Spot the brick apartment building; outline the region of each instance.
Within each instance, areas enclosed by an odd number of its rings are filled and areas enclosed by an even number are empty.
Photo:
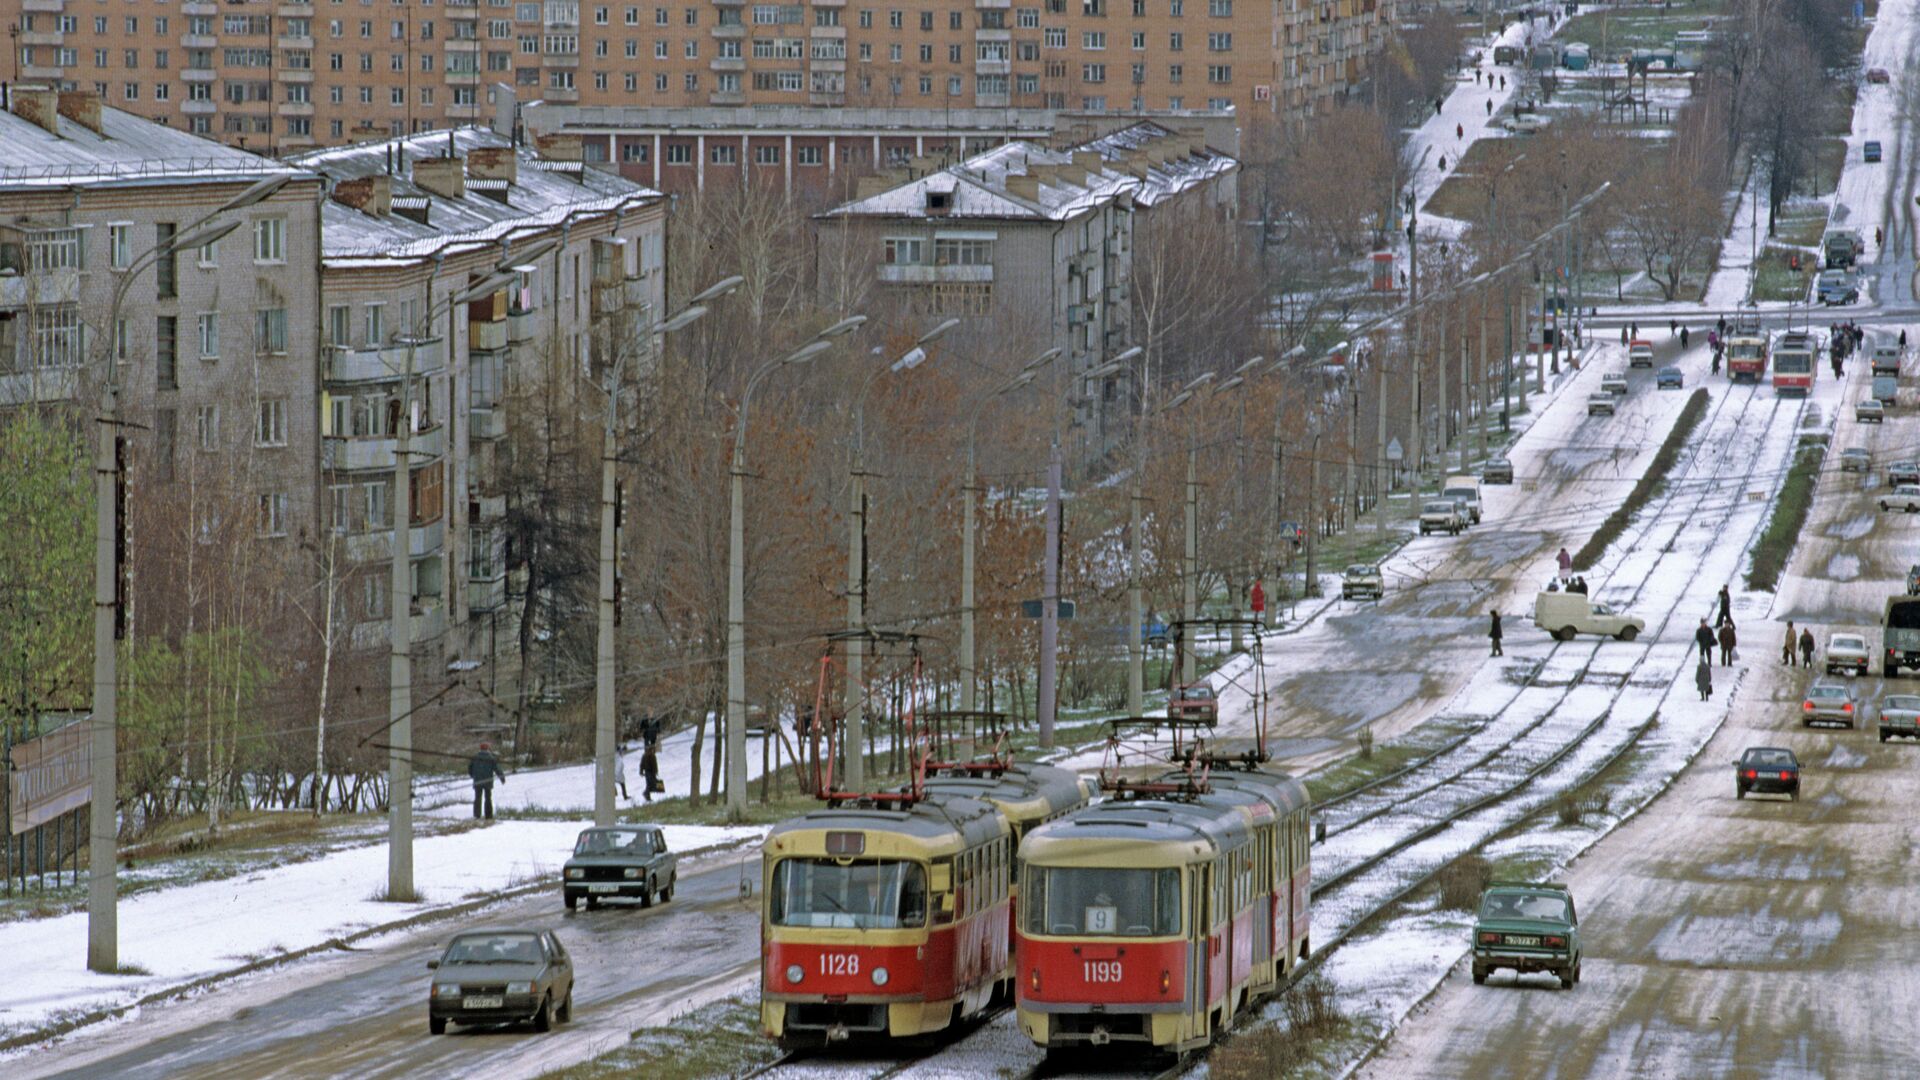
[[[892,5],[826,0],[802,4],[710,0],[674,5],[566,0],[183,0],[177,7],[139,0],[20,0],[14,76],[94,91],[115,106],[266,153],[348,141],[357,127],[398,135],[479,120],[494,84],[510,84],[520,99],[566,104],[662,107],[795,105],[882,108],[1035,108],[1097,111],[1305,109],[1363,80],[1391,25],[1394,0],[888,0]]]

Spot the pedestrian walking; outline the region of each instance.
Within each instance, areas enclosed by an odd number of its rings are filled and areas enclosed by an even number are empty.
[[[1463,124],[1457,123],[1456,126],[1456,133],[1457,139],[1462,140],[1464,139],[1464,129]]]
[[[1700,700],[1704,702],[1710,699],[1712,691],[1711,669],[1704,658],[1696,667],[1695,680],[1700,696]]]
[[[1725,625],[1731,623],[1730,610],[1730,592],[1728,586],[1724,585],[1720,588],[1718,595],[1719,612],[1716,621],[1716,625]]]
[[[614,779],[623,800],[631,803],[631,799],[626,782],[626,745],[617,741],[614,752],[615,764]]]
[[[1677,319],[1670,318],[1669,322],[1670,330],[1670,337],[1678,334],[1679,330]]]
[[[654,741],[647,741],[644,747],[640,763],[640,769],[643,782],[643,800],[651,803],[651,796],[658,788],[658,763]]]
[[[1505,74],[1500,74],[1500,88],[1503,92],[1507,87],[1507,80]]]
[[[1493,107],[1493,103],[1490,97],[1485,103],[1485,109],[1486,115],[1490,118]]]
[[[1490,623],[1489,636],[1491,643],[1491,656],[1498,657],[1504,655],[1502,646],[1503,636],[1501,617],[1497,610],[1491,610],[1490,615]]]
[[[1720,648],[1722,666],[1730,666],[1733,662],[1737,638],[1734,625],[1730,620],[1721,624],[1718,634],[1718,641]]]
[[[1835,380],[1838,381],[1843,378],[1843,367],[1841,355],[1837,349],[1831,355],[1830,366]]]
[[[1583,576],[1577,576],[1567,585],[1567,592],[1571,594],[1588,595],[1589,590],[1588,585],[1585,581]]]
[[[1785,639],[1782,651],[1782,663],[1790,666],[1794,666],[1795,652],[1797,638],[1793,621],[1787,623]]]
[[[1679,332],[1683,350],[1688,347],[1689,339],[1689,331],[1687,327],[1682,326]]]
[[[1559,572],[1559,580],[1565,584],[1570,578],[1572,558],[1568,551],[1562,546],[1557,555],[1557,561]]]
[[[1622,325],[1620,329],[1620,337],[1623,348],[1629,344],[1629,332],[1626,325]]]
[[[1629,323],[1629,327],[1632,338],[1637,339],[1639,336],[1638,332],[1637,321]]]
[[[1899,338],[1899,347],[1903,350],[1907,347],[1907,332],[1904,328],[1900,331]]]
[[[1438,169],[1441,171],[1445,171],[1447,167],[1447,160],[1444,154],[1438,158]]]
[[[1434,100],[1434,111],[1436,116],[1441,115],[1442,111],[1442,99],[1437,96]]]
[[[1800,635],[1799,642],[1802,663],[1803,667],[1812,668],[1815,649],[1815,641],[1809,629],[1803,628]]]
[[[506,776],[488,742],[483,741],[469,762],[468,771],[474,789],[473,818],[490,820],[494,817],[492,791],[495,779],[504,784]]]
[[[1726,333],[1726,321],[1724,315],[1717,317],[1716,324],[1716,328],[1717,332],[1720,336],[1724,337]]]
[[[1694,636],[1700,650],[1700,661],[1704,664],[1711,662],[1713,648],[1716,643],[1714,632],[1709,628],[1707,619],[1702,618]]]

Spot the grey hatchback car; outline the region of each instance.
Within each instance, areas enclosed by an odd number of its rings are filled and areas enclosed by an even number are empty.
[[[1878,712],[1878,733],[1882,743],[1896,737],[1920,740],[1920,696],[1902,695],[1890,695],[1882,700]]]
[[[1802,720],[1805,727],[1817,723],[1833,723],[1853,727],[1859,710],[1856,695],[1851,685],[1820,680],[1810,686],[1803,700]]]
[[[449,1022],[465,1025],[498,1025],[530,1020],[537,1032],[548,1032],[556,1021],[571,1021],[574,973],[570,957],[554,932],[505,928],[464,932],[456,936],[440,959],[427,963],[435,971],[429,991],[429,1027],[432,1034],[444,1034]]]

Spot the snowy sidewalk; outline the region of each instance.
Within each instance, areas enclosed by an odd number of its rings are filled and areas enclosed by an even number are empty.
[[[583,822],[500,822],[486,828],[415,841],[414,855],[419,904],[384,903],[371,898],[386,884],[387,850],[378,844],[223,880],[161,890],[121,901],[118,912],[121,963],[141,974],[102,975],[86,970],[87,920],[85,913],[0,924],[0,952],[8,978],[0,979],[0,1038],[92,1012],[131,1004],[151,994],[384,927],[523,886],[554,884]],[[740,843],[764,835],[764,828],[664,827],[670,848],[682,853]]]

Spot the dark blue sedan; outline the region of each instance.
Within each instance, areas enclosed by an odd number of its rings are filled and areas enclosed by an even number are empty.
[[[1796,801],[1800,788],[1800,764],[1791,750],[1771,747],[1753,747],[1747,749],[1739,760],[1735,762],[1737,797],[1744,799],[1748,793],[1781,793]]]
[[[1661,368],[1656,377],[1656,389],[1679,389],[1684,387],[1684,376],[1680,369],[1672,366]]]

